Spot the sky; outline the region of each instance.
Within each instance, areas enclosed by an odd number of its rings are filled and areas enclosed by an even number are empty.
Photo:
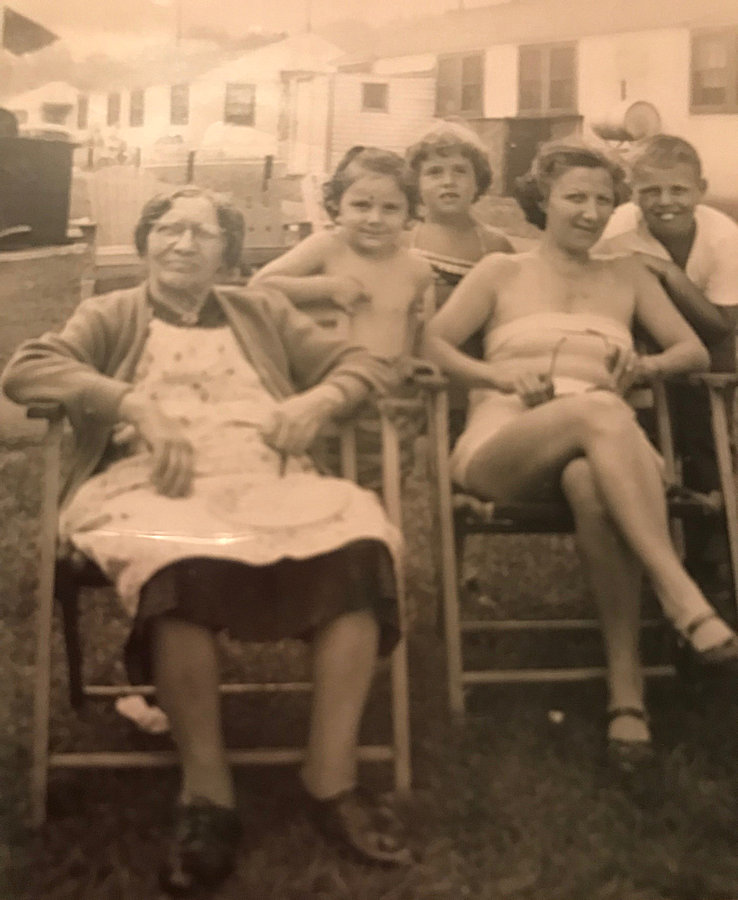
[[[123,53],[145,41],[160,41],[176,34],[177,3],[181,3],[181,13],[184,31],[191,25],[203,25],[230,30],[235,34],[244,34],[252,27],[259,27],[268,31],[289,31],[302,30],[310,14],[314,28],[319,28],[337,19],[364,19],[369,25],[382,24],[394,18],[441,12],[463,5],[467,7],[487,5],[495,0],[377,0],[372,5],[363,0],[122,0],[11,0],[7,5],[16,11],[37,21],[58,34],[66,43],[75,57],[82,57],[95,52]]]

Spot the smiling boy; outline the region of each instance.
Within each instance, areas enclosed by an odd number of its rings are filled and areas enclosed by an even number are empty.
[[[738,317],[738,225],[725,214],[701,202],[707,187],[696,148],[680,137],[659,134],[649,140],[633,162],[632,174],[633,202],[616,209],[596,251],[611,254],[637,254],[660,281],[676,306],[708,347],[713,371],[734,372],[736,368],[736,321]],[[689,487],[706,493],[720,487],[714,448],[712,444],[708,398],[705,389],[682,386],[671,392],[672,410],[679,445],[684,455],[684,483]],[[687,565],[705,587],[716,581],[724,583],[726,578],[716,578],[718,570],[726,568],[726,551],[720,523],[711,535],[705,524],[686,529]]]

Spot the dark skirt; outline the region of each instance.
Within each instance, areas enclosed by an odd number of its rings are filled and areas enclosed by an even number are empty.
[[[314,633],[342,614],[369,609],[375,616],[380,628],[379,652],[382,656],[390,653],[400,636],[396,581],[391,557],[385,545],[378,541],[361,539],[334,551],[304,560],[285,559],[271,565],[253,566],[238,562],[196,557],[176,562],[157,572],[143,588],[137,615],[126,651],[128,673],[132,683],[141,683],[151,679],[149,644],[151,621],[160,616],[174,616],[245,642],[270,642],[290,638],[310,639]]]

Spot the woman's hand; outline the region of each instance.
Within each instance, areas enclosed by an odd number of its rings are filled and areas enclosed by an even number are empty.
[[[607,370],[610,375],[611,383],[605,387],[617,393],[622,396],[626,395],[630,389],[644,380],[640,366],[640,357],[633,348],[617,347],[606,361]]]
[[[158,493],[171,497],[184,497],[190,492],[194,469],[194,450],[178,422],[163,414],[155,403],[132,391],[123,396],[119,408],[121,418],[133,424],[151,451],[152,461],[151,480]]]
[[[645,385],[664,375],[659,358],[661,354],[639,355],[633,352],[628,354],[625,364],[614,375],[616,380],[617,392],[622,396],[626,395],[632,388]]]
[[[524,404],[529,407],[535,407],[551,400],[554,396],[554,385],[550,376],[545,373],[534,373],[530,372],[516,377],[514,381],[514,389]]]
[[[650,382],[663,376],[664,374],[661,364],[660,359],[661,354],[650,354],[637,357],[636,363],[634,369],[634,384],[642,384]]]
[[[506,364],[494,363],[483,363],[486,373],[485,386],[506,394],[517,394],[526,406],[533,407],[550,400],[554,397],[554,386],[550,373],[529,371],[524,373],[510,372],[510,366]]]
[[[299,455],[305,452],[312,444],[320,430],[344,402],[344,396],[340,389],[327,385],[314,388],[281,401],[266,419],[261,428],[262,436],[267,444],[277,451],[291,455]]]

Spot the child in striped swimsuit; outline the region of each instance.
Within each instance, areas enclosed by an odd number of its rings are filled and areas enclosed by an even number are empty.
[[[406,160],[415,179],[424,217],[411,231],[409,244],[430,262],[435,278],[436,307],[441,306],[464,275],[485,255],[496,252],[512,253],[514,248],[502,233],[480,222],[473,214],[473,205],[488,189],[492,181],[492,174],[485,147],[473,131],[455,122],[442,122],[425,134],[421,140],[407,149]]]
[[[441,307],[464,276],[488,253],[514,253],[514,247],[501,232],[482,223],[474,216],[473,206],[492,184],[492,173],[486,149],[475,132],[458,122],[444,121],[435,126],[406,151],[406,161],[414,177],[422,209],[422,218],[412,230],[409,237],[410,246],[428,260],[433,271],[436,309]],[[449,396],[452,432],[459,432],[466,412],[466,392],[451,384]],[[481,331],[466,342],[462,350],[475,358],[483,358],[482,336]]]

